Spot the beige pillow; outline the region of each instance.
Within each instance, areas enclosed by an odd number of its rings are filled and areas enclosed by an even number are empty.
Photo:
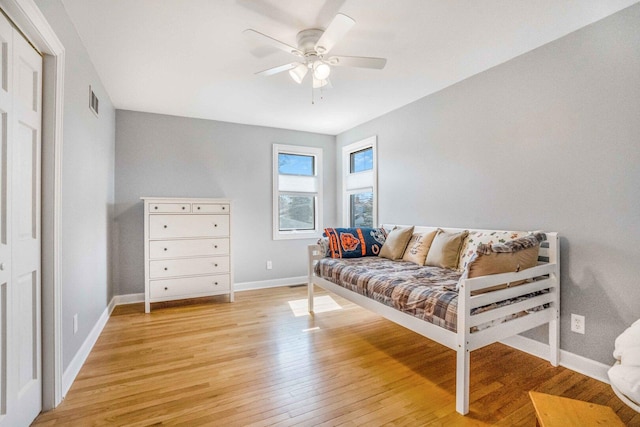
[[[408,243],[413,233],[414,226],[410,227],[402,228],[394,228],[387,237],[380,251],[379,256],[393,260],[401,259],[404,253]]]
[[[506,244],[496,245],[479,245],[477,253],[472,258],[467,267],[466,277],[471,278],[494,274],[513,272],[517,272],[537,266],[538,260],[540,241],[547,239],[543,234],[537,233],[511,241]],[[474,295],[515,286],[525,283],[525,280],[515,282],[502,284],[472,292],[472,295]]]
[[[480,254],[468,264],[468,278],[511,272],[517,272],[537,265],[539,248],[537,246],[512,253],[492,253],[488,255]],[[526,279],[517,282],[513,282],[509,284],[503,284],[470,293],[473,295],[515,286],[525,283]]]
[[[438,231],[432,243],[426,258],[425,265],[429,266],[433,266],[450,269],[457,269],[461,248],[464,241],[468,234],[467,230],[456,233],[450,233],[438,228]]]
[[[417,233],[413,234],[409,242],[402,258],[404,261],[408,261],[422,266],[425,262],[426,257],[433,240],[437,233],[437,230],[429,233]]]

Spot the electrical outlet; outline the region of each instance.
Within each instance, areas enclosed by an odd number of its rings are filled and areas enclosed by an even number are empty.
[[[272,268],[272,262],[273,261],[269,260],[267,261],[266,262],[266,269],[271,270]]]
[[[585,334],[585,317],[581,315],[573,314],[571,314],[571,330],[576,333]]]
[[[76,312],[73,317],[73,333],[76,334],[78,330],[78,315]]]

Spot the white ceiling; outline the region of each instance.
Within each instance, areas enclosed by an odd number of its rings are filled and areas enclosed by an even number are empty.
[[[637,2],[632,0],[273,0],[62,0],[116,108],[308,131],[335,135],[556,39]],[[255,76],[256,71],[291,62],[294,57],[276,49],[251,43],[242,33],[243,29],[252,28],[295,46],[297,32],[306,28],[325,28],[338,11],[355,19],[356,25],[330,53],[338,55],[386,57],[388,61],[385,70],[334,68],[330,77],[334,86],[312,105],[309,76],[302,85],[295,84],[286,72],[271,77]]]

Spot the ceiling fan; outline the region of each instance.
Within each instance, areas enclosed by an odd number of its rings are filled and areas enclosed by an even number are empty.
[[[332,66],[340,66],[379,69],[383,69],[386,64],[386,58],[346,56],[327,56],[336,43],[340,41],[353,26],[356,21],[346,15],[338,13],[325,30],[313,28],[300,31],[297,35],[297,48],[253,29],[248,29],[243,32],[246,36],[253,38],[260,42],[265,43],[298,57],[298,61],[274,67],[256,73],[256,75],[264,75],[268,76],[287,71],[291,77],[296,83],[301,84],[310,70],[311,71],[313,88],[321,88],[330,84],[329,79]]]

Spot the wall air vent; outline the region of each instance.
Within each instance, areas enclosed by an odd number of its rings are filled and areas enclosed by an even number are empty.
[[[97,116],[98,116],[99,112],[99,101],[97,97],[90,86],[89,87],[89,91],[90,95],[89,102],[89,107],[92,112]]]

